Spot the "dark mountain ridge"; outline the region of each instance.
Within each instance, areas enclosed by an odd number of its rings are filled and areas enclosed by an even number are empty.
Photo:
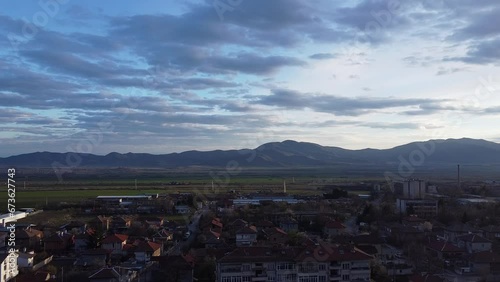
[[[404,160],[417,163],[422,161],[429,165],[458,164],[477,164],[484,165],[500,163],[500,144],[484,140],[463,138],[461,139],[431,140],[422,142],[415,142],[388,149],[371,149],[351,150],[338,147],[322,146],[318,144],[288,140],[281,142],[273,142],[264,144],[254,149],[202,151],[190,151],[166,154],[128,153],[123,154],[114,152],[103,156],[91,154],[38,152],[0,158],[0,166],[37,167],[71,166],[88,167],[117,167],[170,168],[199,166],[214,167],[225,167],[229,164],[236,164],[242,167],[311,167],[349,165],[396,165]]]

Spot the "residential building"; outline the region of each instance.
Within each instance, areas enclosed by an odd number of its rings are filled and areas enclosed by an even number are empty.
[[[468,253],[473,253],[486,251],[490,251],[492,248],[492,242],[489,240],[481,236],[473,234],[468,234],[461,236],[457,237],[458,245],[458,247],[463,248],[465,248]]]
[[[422,180],[416,179],[411,179],[403,181],[403,197],[409,199],[421,199],[425,198],[426,190],[426,182]]]
[[[255,226],[245,226],[236,231],[236,245],[239,246],[249,246],[253,244],[257,241],[257,230]]]
[[[108,236],[102,240],[101,244],[101,248],[112,252],[112,254],[122,254],[123,247],[126,243],[128,238],[128,235],[120,234],[114,234]]]
[[[401,214],[406,214],[410,213],[416,215],[421,218],[431,218],[436,216],[438,211],[438,201],[429,199],[414,199],[402,198],[396,200],[396,207],[397,211]]]
[[[492,251],[484,251],[482,252],[473,253],[468,259],[472,272],[477,273],[483,274],[496,273],[496,274],[500,273],[500,254]]]
[[[279,248],[259,247],[240,247],[218,260],[216,273],[218,282],[251,281],[295,281],[299,282],[356,281],[370,281],[370,261],[373,257],[368,255],[353,247],[341,247],[325,243],[320,245],[307,247],[283,247]]]
[[[35,255],[36,254],[32,251],[27,253],[21,252],[16,253],[18,254],[17,260],[18,268],[29,268],[33,267],[34,259]]]
[[[287,218],[282,218],[279,222],[279,227],[286,232],[294,232],[298,231],[298,221],[293,218],[289,217],[285,217]]]
[[[332,237],[343,234],[345,231],[345,225],[341,224],[343,223],[336,220],[329,220],[324,224],[323,231],[324,236],[328,237]]]
[[[18,253],[6,253],[4,254],[0,254],[0,282],[4,282],[9,281],[13,279],[18,275],[17,254]]]
[[[53,253],[57,253],[59,254],[64,253],[69,250],[70,247],[73,246],[74,242],[74,235],[66,233],[60,232],[56,232],[44,240],[44,248],[46,252]]]

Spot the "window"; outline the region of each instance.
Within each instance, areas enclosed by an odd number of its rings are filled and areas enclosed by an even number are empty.
[[[342,280],[346,280],[349,281],[350,280],[350,276],[348,275],[342,275]]]
[[[319,264],[319,265],[318,269],[321,271],[327,270],[326,269],[326,265],[324,264]]]
[[[292,263],[279,263],[277,267],[278,270],[291,270],[295,269],[294,264]]]
[[[319,276],[318,278],[318,282],[326,282],[326,276]]]
[[[348,263],[343,263],[342,266],[343,269],[346,270],[350,269],[350,264]]]
[[[251,281],[251,277],[247,276],[244,277],[243,276],[241,281],[244,282],[250,282]]]
[[[248,264],[243,264],[242,267],[242,271],[250,271],[250,265]]]

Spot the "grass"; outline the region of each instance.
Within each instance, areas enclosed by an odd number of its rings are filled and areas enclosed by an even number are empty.
[[[285,180],[288,194],[310,195],[323,193],[324,191],[316,189],[325,185],[349,182],[358,182],[374,180],[379,182],[383,179],[354,176],[340,176],[337,170],[325,169],[245,169],[240,172],[233,172],[222,169],[212,169],[184,171],[153,170],[141,169],[126,171],[118,171],[102,169],[88,169],[65,175],[64,182],[58,182],[45,174],[22,172],[16,174],[17,189],[16,194],[16,208],[30,207],[39,208],[48,204],[64,202],[72,203],[94,198],[100,195],[135,195],[147,193],[166,193],[189,192],[202,193],[210,189],[213,180],[215,186],[219,193],[226,193],[232,190],[242,193],[248,193],[262,191],[283,192],[283,184]],[[6,212],[7,204],[7,183],[0,183],[0,209]],[[172,182],[181,183],[173,186]],[[138,189],[135,189],[136,181]]]

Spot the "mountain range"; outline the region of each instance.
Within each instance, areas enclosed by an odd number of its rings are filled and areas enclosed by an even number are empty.
[[[131,153],[120,154],[115,152],[104,155],[100,155],[77,153],[64,153],[38,152],[0,158],[0,166],[5,167],[13,166],[38,168],[60,166],[97,167],[165,168],[194,167],[228,167],[232,166],[249,167],[259,167],[292,168],[354,165],[365,166],[392,166],[407,162],[418,165],[437,166],[464,164],[476,164],[481,165],[500,164],[500,144],[480,139],[461,138],[463,139],[430,140],[423,142],[415,142],[388,149],[373,149],[351,150],[338,147],[322,146],[318,144],[288,140],[281,142],[266,143],[254,149],[201,151],[188,151],[180,153],[161,154]]]

